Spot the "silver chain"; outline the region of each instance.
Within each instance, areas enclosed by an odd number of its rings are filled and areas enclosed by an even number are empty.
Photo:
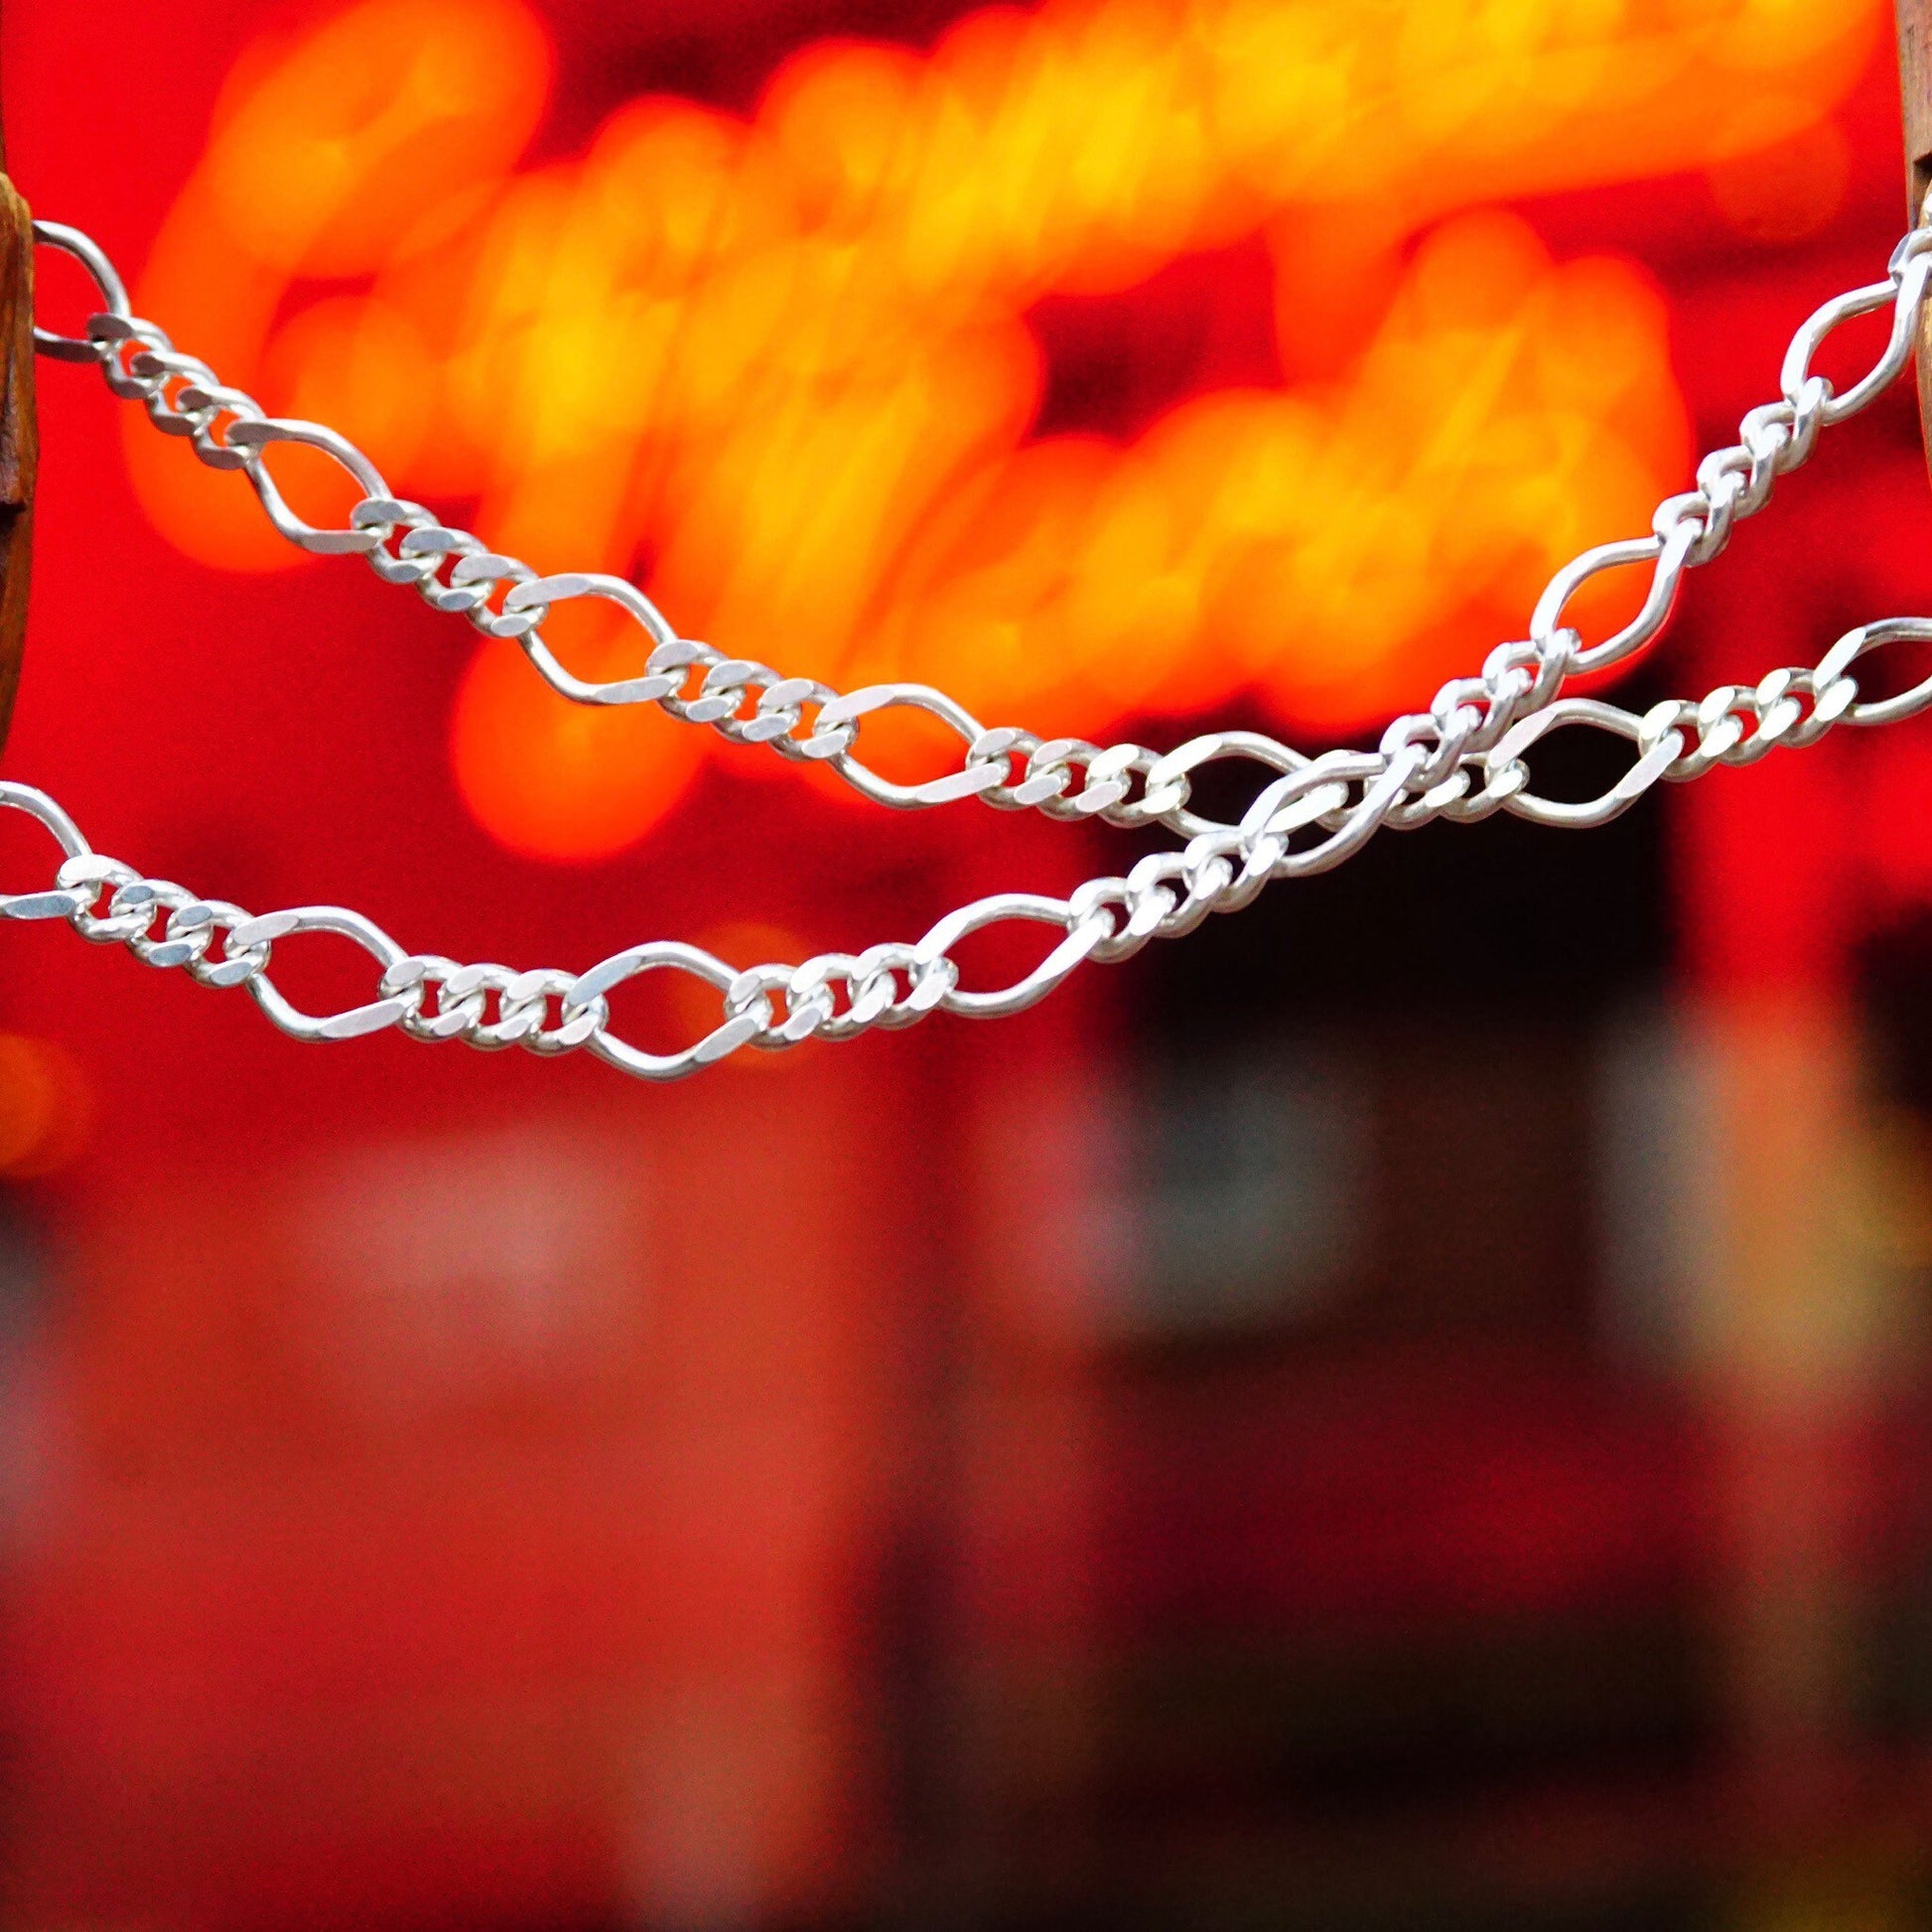
[[[1205,733],[1167,753],[984,727],[946,694],[920,684],[876,685],[847,694],[682,638],[635,585],[607,574],[541,575],[392,493],[365,455],[329,427],[270,415],[132,312],[112,262],[78,229],[36,221],[36,239],[80,261],[104,304],[79,338],[35,329],[41,353],[99,366],[108,384],[214,468],[243,471],[280,533],[314,554],[352,554],[492,637],[514,637],[551,687],[585,704],[656,703],[673,716],[799,760],[823,760],[875,801],[905,810],[976,796],[997,807],[1171,827],[1188,841],[1061,897],[993,894],[944,916],[918,941],[739,970],[698,947],[665,940],[634,946],[582,973],[461,964],[406,949],[361,913],[312,906],[256,917],[93,853],[62,807],[36,788],[0,780],[0,805],[37,817],[64,851],[53,890],[0,897],[0,914],[17,919],[66,918],[81,935],[216,987],[246,985],[275,1026],[303,1040],[341,1039],[397,1027],[414,1038],[560,1053],[581,1046],[639,1078],[673,1079],[750,1045],[770,1049],[911,1024],[934,1010],[986,1018],[1021,1012],[1089,960],[1112,962],[1249,902],[1270,880],[1317,874],[1345,861],[1384,825],[1410,830],[1439,817],[1471,823],[1503,810],[1551,826],[1606,824],[1652,787],[1815,742],[1836,724],[1888,724],[1932,707],[1932,676],[1895,697],[1862,700],[1851,669],[1864,653],[1896,640],[1932,641],[1932,619],[1890,619],[1847,632],[1815,667],[1775,670],[1754,687],[1721,686],[1700,703],[1667,699],[1640,716],[1599,700],[1560,695],[1570,677],[1622,662],[1664,627],[1685,573],[1721,554],[1736,521],[1763,508],[1778,477],[1808,460],[1820,431],[1863,410],[1908,366],[1932,271],[1932,223],[1914,228],[1894,249],[1886,279],[1828,301],[1796,333],[1782,365],[1781,399],[1746,414],[1736,444],[1705,458],[1694,489],[1664,500],[1646,537],[1591,547],[1558,572],[1533,611],[1527,639],[1498,645],[1477,675],[1447,682],[1428,710],[1398,717],[1373,751],[1305,755],[1260,732]],[[720,1024],[682,1052],[653,1054],[613,1032],[607,997],[625,980],[661,968],[689,973],[721,996]],[[381,967],[372,1002],[324,1017],[297,1010],[269,976],[274,946],[306,932],[333,932],[360,943]],[[600,684],[576,679],[544,645],[539,626],[555,605],[584,596],[613,601],[639,624],[650,646],[638,675]],[[929,712],[966,745],[960,769],[902,786],[868,768],[853,753],[864,717],[897,706]],[[1633,763],[1600,797],[1573,804],[1537,795],[1524,758],[1545,735],[1572,724],[1627,739]],[[287,442],[324,451],[363,492],[343,528],[316,528],[292,511],[268,471],[267,452]],[[970,934],[1012,920],[1045,923],[1062,934],[1039,965],[1004,990],[966,991],[952,952]],[[1652,578],[1639,614],[1608,639],[1587,645],[1563,616],[1582,586],[1603,572],[1649,564]],[[1221,759],[1246,759],[1273,774],[1237,824],[1205,819],[1188,808],[1192,772]],[[1812,367],[1828,338],[1848,321],[1890,307],[1887,345],[1869,371],[1843,393]]]

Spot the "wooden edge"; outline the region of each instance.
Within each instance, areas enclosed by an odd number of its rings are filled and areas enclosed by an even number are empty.
[[[1918,224],[1928,191],[1932,189],[1932,0],[1896,0],[1899,69],[1905,143],[1904,150],[1909,225]],[[1932,305],[1921,311],[1917,356],[1917,373],[1922,441],[1932,475]]]
[[[33,497],[38,462],[33,326],[34,248],[30,212],[10,181],[0,174],[0,348],[5,354],[4,388],[0,395],[0,749],[4,745],[19,684],[28,611]]]

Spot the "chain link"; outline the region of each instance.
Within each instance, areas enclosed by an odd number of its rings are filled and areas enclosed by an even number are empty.
[[[641,1079],[673,1079],[752,1045],[771,1049],[910,1025],[933,1011],[997,1018],[1035,1005],[1085,961],[1113,962],[1248,903],[1271,880],[1319,874],[1345,861],[1382,827],[1479,821],[1503,810],[1548,826],[1604,825],[1653,787],[1815,743],[1837,724],[1887,724],[1932,708],[1932,675],[1896,696],[1861,699],[1853,667],[1885,643],[1932,640],[1932,619],[1890,619],[1848,631],[1814,667],[1775,670],[1754,687],[1722,685],[1699,703],[1669,699],[1639,716],[1601,700],[1561,695],[1569,678],[1623,662],[1662,630],[1686,572],[1721,555],[1736,522],[1765,506],[1777,478],[1809,459],[1819,432],[1867,407],[1908,364],[1932,270],[1932,224],[1905,235],[1883,280],[1827,302],[1796,333],[1781,370],[1781,398],[1744,416],[1737,443],[1704,459],[1694,488],[1660,504],[1649,536],[1591,547],[1556,574],[1531,616],[1528,638],[1496,646],[1477,675],[1447,682],[1429,709],[1396,718],[1374,751],[1306,755],[1261,732],[1203,734],[1166,754],[983,726],[947,695],[917,683],[878,685],[846,694],[680,637],[637,587],[604,573],[543,576],[391,492],[366,458],[332,428],[269,415],[132,313],[112,262],[79,230],[37,221],[36,238],[79,260],[103,302],[81,338],[35,330],[42,353],[99,365],[108,384],[213,467],[243,471],[279,531],[312,553],[362,555],[376,572],[492,636],[515,638],[552,688],[582,703],[657,703],[673,716],[797,759],[824,760],[876,802],[905,810],[976,796],[999,808],[1176,829],[1188,841],[1060,897],[1003,892],[946,914],[918,941],[739,970],[695,945],[653,940],[614,955],[586,972],[526,971],[409,952],[361,913],[312,906],[256,917],[93,853],[62,807],[33,787],[0,780],[0,805],[36,817],[63,850],[53,890],[0,896],[0,917],[66,920],[83,936],[215,987],[246,986],[273,1024],[299,1039],[342,1039],[395,1028],[417,1039],[557,1054],[581,1048]],[[640,675],[599,684],[577,679],[544,645],[539,627],[555,605],[587,596],[616,603],[651,642]],[[660,969],[684,973],[718,994],[719,1024],[680,1051],[653,1052],[615,1032],[608,997],[628,980]],[[314,1016],[293,1005],[270,977],[275,946],[316,931],[349,938],[380,968],[370,1002]],[[966,745],[961,768],[914,786],[884,779],[853,755],[865,717],[899,706],[929,713]],[[1631,765],[1597,798],[1569,803],[1536,793],[1527,758],[1549,733],[1577,725],[1627,740]],[[286,443],[327,453],[363,492],[343,528],[314,527],[292,510],[268,471],[267,452]],[[1039,963],[1005,989],[966,990],[953,951],[973,934],[1014,921],[1058,931]],[[1647,566],[1652,574],[1638,615],[1593,645],[1563,620],[1579,590],[1604,572]],[[1843,394],[1812,365],[1838,328],[1889,306],[1892,324],[1878,360]],[[1213,821],[1188,809],[1193,772],[1234,758],[1271,774],[1237,824]]]

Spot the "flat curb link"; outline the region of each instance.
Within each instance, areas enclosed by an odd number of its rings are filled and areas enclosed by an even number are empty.
[[[41,353],[99,366],[108,385],[213,468],[243,471],[278,531],[305,551],[362,556],[377,573],[493,637],[514,638],[552,689],[589,704],[657,703],[672,716],[798,760],[824,761],[876,803],[910,810],[976,796],[997,808],[1173,828],[1188,843],[1144,857],[1126,877],[1093,879],[1066,897],[998,893],[945,915],[919,941],[739,969],[694,945],[652,940],[578,973],[460,962],[407,950],[361,913],[317,905],[255,916],[93,853],[64,809],[32,786],[0,780],[0,806],[37,818],[62,850],[52,889],[0,896],[0,918],[66,921],[84,937],[216,988],[244,986],[274,1025],[298,1039],[335,1041],[397,1028],[414,1039],[558,1054],[582,1048],[639,1079],[672,1080],[751,1046],[772,1049],[911,1025],[932,1011],[997,1018],[1035,1005],[1088,959],[1108,964],[1246,904],[1272,880],[1314,875],[1345,862],[1379,830],[1511,813],[1544,825],[1585,828],[1608,823],[1653,787],[1815,743],[1836,725],[1891,724],[1932,707],[1932,676],[1896,695],[1861,699],[1853,667],[1886,643],[1932,641],[1932,619],[1889,619],[1846,632],[1818,663],[1634,714],[1601,700],[1562,696],[1570,677],[1615,665],[1652,641],[1668,621],[1685,573],[1719,556],[1737,521],[1763,508],[1778,477],[1809,460],[1819,432],[1866,408],[1908,365],[1932,275],[1932,224],[1913,229],[1893,251],[1887,279],[1826,302],[1799,329],[1782,363],[1780,399],[1746,414],[1736,444],[1705,457],[1694,489],[1665,499],[1647,536],[1591,547],[1556,573],[1532,614],[1527,639],[1497,645],[1476,675],[1447,682],[1429,709],[1396,718],[1374,751],[1305,755],[1263,733],[1233,730],[1201,735],[1166,754],[983,726],[942,691],[901,682],[846,693],[681,638],[639,588],[615,575],[538,573],[392,493],[367,457],[330,427],[271,416],[132,313],[112,261],[78,229],[37,220],[36,239],[78,260],[101,302],[78,337],[36,328]],[[609,997],[633,977],[668,969],[701,981],[720,1001],[719,1023],[694,1043],[666,1054],[628,1041],[614,1030]],[[546,647],[539,626],[555,605],[586,596],[616,603],[639,627],[649,645],[636,675],[595,684],[575,677]],[[315,1016],[292,1005],[270,976],[275,949],[312,932],[348,938],[380,968],[368,1002]],[[966,746],[960,768],[914,785],[884,779],[853,753],[867,717],[891,708],[916,708],[946,725]],[[1537,794],[1527,759],[1547,735],[1576,726],[1627,740],[1632,763],[1599,797],[1570,802]],[[322,450],[362,492],[343,528],[313,526],[287,503],[269,471],[270,452],[286,443]],[[978,931],[1018,920],[1049,928],[1040,963],[1005,989],[967,990],[953,950]],[[1591,577],[1646,566],[1651,578],[1638,615],[1610,637],[1587,645],[1563,615]],[[1208,820],[1187,809],[1193,771],[1227,758],[1247,759],[1269,775],[1238,825]],[[1843,394],[1812,365],[1839,327],[1890,305],[1891,327],[1877,362]]]

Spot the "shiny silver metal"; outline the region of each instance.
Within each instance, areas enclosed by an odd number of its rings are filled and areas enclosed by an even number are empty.
[[[1166,754],[984,726],[947,695],[921,684],[890,683],[845,694],[682,637],[636,585],[600,572],[543,576],[392,493],[367,457],[329,427],[271,416],[131,312],[112,262],[78,230],[37,221],[36,238],[80,260],[103,303],[79,338],[36,330],[37,347],[60,359],[97,362],[109,386],[215,468],[244,470],[280,533],[315,554],[350,554],[488,635],[514,639],[553,690],[585,704],[656,703],[675,718],[833,768],[871,800],[900,810],[978,798],[995,807],[1132,827],[1161,823],[1186,840],[1066,897],[998,893],[945,915],[918,941],[740,969],[693,945],[651,940],[579,973],[459,962],[409,951],[360,913],[313,906],[256,917],[92,853],[69,817],[42,791],[0,780],[0,805],[38,818],[63,851],[52,889],[0,896],[0,918],[68,920],[82,936],[215,987],[245,986],[276,1027],[302,1040],[337,1040],[395,1028],[413,1038],[555,1054],[583,1048],[637,1078],[674,1079],[752,1045],[771,1049],[909,1025],[937,1010],[986,1019],[1023,1011],[1088,960],[1109,963],[1247,903],[1272,880],[1316,874],[1343,863],[1384,826],[1406,831],[1440,818],[1473,823],[1501,810],[1550,826],[1601,826],[1654,787],[1815,743],[1837,724],[1883,725],[1932,709],[1932,677],[1895,696],[1861,701],[1853,667],[1891,641],[1932,641],[1932,619],[1889,619],[1847,632],[1815,667],[1775,670],[1754,687],[1721,686],[1700,702],[1667,700],[1639,716],[1602,700],[1563,696],[1568,679],[1626,660],[1664,628],[1686,573],[1721,554],[1736,521],[1762,509],[1778,477],[1807,461],[1819,431],[1863,410],[1907,366],[1932,278],[1932,222],[1905,235],[1884,280],[1829,301],[1800,327],[1783,363],[1780,400],[1746,414],[1736,443],[1704,459],[1694,488],[1660,504],[1650,535],[1591,547],[1556,574],[1532,614],[1527,638],[1497,645],[1478,674],[1446,683],[1430,709],[1395,719],[1374,752],[1302,753],[1261,732],[1203,733]],[[295,1009],[269,977],[276,947],[318,930],[352,938],[380,967],[370,1001],[325,1016]],[[681,971],[719,995],[720,1021],[696,1042],[660,1053],[616,1031],[609,998],[631,977]],[[639,626],[643,655],[634,675],[599,683],[576,678],[546,647],[540,625],[556,605],[586,596],[614,602]],[[959,768],[915,784],[888,780],[855,755],[866,718],[895,707],[919,709],[955,732],[965,750]],[[1631,766],[1596,799],[1563,802],[1536,792],[1528,760],[1545,735],[1571,726],[1607,732],[1630,742]],[[290,442],[322,450],[362,492],[343,527],[314,527],[291,508],[268,470],[273,448]],[[972,933],[1017,919],[1050,928],[1040,962],[1006,988],[966,990],[953,951]],[[1587,644],[1563,616],[1583,584],[1605,571],[1648,567],[1650,578],[1638,616],[1608,638]],[[1890,305],[1892,327],[1877,362],[1842,395],[1812,365],[1837,328]],[[1209,820],[1188,808],[1192,772],[1229,758],[1256,764],[1265,780],[1238,824]]]

